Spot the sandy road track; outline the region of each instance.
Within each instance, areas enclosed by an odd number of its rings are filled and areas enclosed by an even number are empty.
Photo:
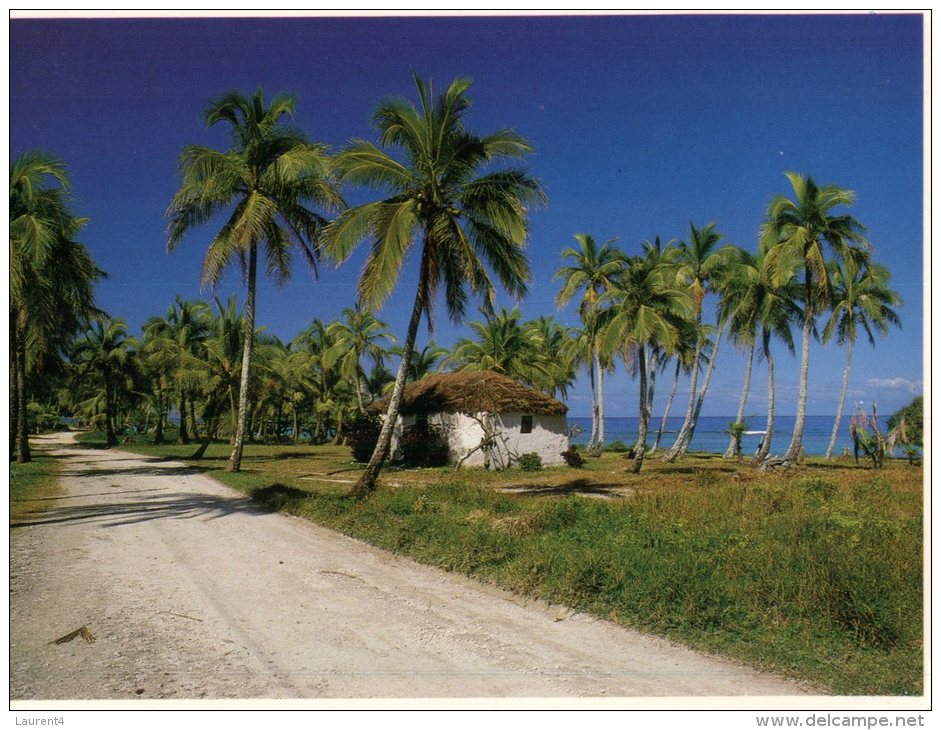
[[[80,448],[70,433],[41,438],[37,444],[62,459],[65,494],[47,501],[11,529],[11,699],[489,697],[799,695],[797,685],[556,607],[526,601],[511,594],[389,554],[295,518],[265,512],[239,494],[181,465],[122,452]],[[85,625],[97,640],[49,643]]]

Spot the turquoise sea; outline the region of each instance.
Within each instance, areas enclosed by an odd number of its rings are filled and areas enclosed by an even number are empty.
[[[734,416],[721,417],[700,417],[693,438],[691,450],[724,453],[730,440],[727,431],[730,422],[735,420]],[[825,455],[834,422],[834,416],[805,416],[804,447],[807,455]],[[619,440],[630,446],[636,441],[638,432],[638,419],[634,417],[610,417],[605,420],[605,443]],[[775,418],[771,453],[781,455],[786,451],[792,437],[795,416],[780,416]],[[569,417],[570,430],[573,426],[582,430],[571,437],[572,444],[587,444],[591,431],[591,417]],[[683,417],[669,417],[660,445],[661,449],[670,448],[683,422]],[[843,416],[838,433],[835,454],[839,455],[843,448],[853,449],[849,430],[850,416]],[[752,454],[757,450],[761,435],[745,435],[743,439],[743,454]],[[652,447],[662,418],[653,417],[648,432],[648,444]],[[749,429],[754,430],[764,430],[766,417],[751,418]],[[880,418],[881,429],[886,433],[885,418]]]

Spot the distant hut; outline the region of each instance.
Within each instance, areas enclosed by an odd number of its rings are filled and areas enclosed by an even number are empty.
[[[464,371],[427,376],[405,387],[393,439],[393,454],[403,428],[424,423],[439,426],[448,442],[450,463],[499,469],[511,466],[522,454],[538,453],[544,465],[563,464],[561,453],[569,448],[565,404],[504,375],[490,371]],[[372,404],[371,410],[384,414],[388,406],[388,398]]]

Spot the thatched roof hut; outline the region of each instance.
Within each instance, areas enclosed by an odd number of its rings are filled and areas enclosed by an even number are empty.
[[[491,371],[462,371],[427,376],[405,387],[400,408],[401,415],[444,413],[461,413],[473,416],[481,412],[496,413],[525,413],[545,415],[565,415],[568,407],[563,403],[504,375]],[[388,399],[383,399],[372,404],[369,409],[384,413],[388,406]]]

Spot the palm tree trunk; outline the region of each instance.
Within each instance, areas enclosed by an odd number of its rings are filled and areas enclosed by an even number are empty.
[[[163,417],[163,403],[162,390],[158,388],[156,396],[157,423],[156,424],[153,445],[162,445],[164,442]]]
[[[195,411],[195,397],[190,397],[189,401],[190,421],[192,428],[192,437],[199,442],[200,438]]]
[[[680,455],[683,444],[687,437],[694,411],[698,381],[698,375],[702,344],[702,336],[701,331],[697,338],[692,369],[689,400],[683,424],[672,447],[662,458],[662,462],[673,462]],[[697,322],[697,327],[701,328],[701,322]]]
[[[668,418],[671,407],[678,385],[679,376],[681,368],[681,360],[677,356],[677,364],[672,388],[663,414],[654,445],[648,453],[653,454],[658,449]]]
[[[292,426],[292,440],[294,445],[298,445],[298,424],[297,405],[295,404],[292,410],[293,419]]]
[[[792,463],[797,461],[801,451],[807,399],[810,341],[813,322],[813,313],[810,286],[810,273],[808,269],[805,273],[806,278],[805,291],[805,314],[802,338],[802,350],[797,410],[792,438],[784,459]]]
[[[245,312],[245,338],[241,368],[239,400],[235,438],[233,448],[225,471],[238,472],[241,464],[248,412],[248,398],[250,366],[254,337],[254,331],[257,255],[257,243],[252,241],[249,254],[248,279],[248,289]]]
[[[647,377],[646,400],[648,415],[648,422],[654,399],[656,375],[659,357],[659,349],[651,348],[650,354],[649,367],[647,367]],[[641,444],[641,438],[644,439],[645,454],[646,452],[646,428],[642,437],[639,431],[637,442],[635,444],[635,451]],[[641,349],[641,354],[643,358],[645,350]]]
[[[650,412],[650,403],[648,399],[648,391],[646,357],[645,347],[640,346],[638,362],[640,386],[639,421],[639,432],[637,444],[635,448],[635,454],[630,471],[634,473],[640,473],[646,450],[646,441]]]
[[[235,444],[236,426],[238,418],[238,412],[233,390],[230,384],[228,391],[230,414],[230,422],[229,427],[231,430],[229,441],[231,446]]]
[[[358,369],[355,375],[355,385],[357,400],[358,409],[360,414],[365,414],[365,408],[363,400],[362,387],[360,375]]]
[[[826,454],[827,459],[831,459],[835,446],[845,401],[851,364],[853,345],[853,340],[849,339],[847,346],[847,359],[844,371],[842,387],[836,416],[830,440]]]
[[[766,459],[770,451],[772,438],[774,430],[774,409],[775,405],[774,386],[774,365],[770,349],[770,333],[764,330],[763,335],[763,352],[767,364],[768,374],[768,409],[765,434],[752,463],[758,464]]]
[[[207,403],[204,413],[204,418],[206,425],[205,436],[196,452],[190,458],[194,460],[198,460],[202,458],[215,435],[219,424],[219,419],[217,415],[219,408],[211,396]]]
[[[187,427],[186,419],[187,413],[187,402],[184,388],[180,388],[179,406],[180,414],[179,443],[187,446],[190,442]]]
[[[412,354],[423,309],[425,305],[425,294],[424,283],[428,273],[428,262],[423,254],[420,270],[416,295],[399,366],[386,415],[375,449],[362,475],[353,488],[353,494],[360,497],[366,496],[376,488],[378,476],[384,462],[388,456],[394,431],[398,418],[400,404],[408,373],[408,367]]]
[[[22,325],[21,318],[17,316],[16,339],[16,420],[17,442],[17,463],[26,463],[31,461],[31,457],[28,439],[27,414],[26,354],[25,329]]]
[[[600,352],[597,355],[597,360],[598,405],[598,438],[595,447],[595,451],[600,454],[603,450],[605,441],[605,421],[604,398],[604,369],[601,362]]]
[[[341,406],[337,411],[337,422],[335,431],[335,435],[330,445],[338,446],[341,445],[343,438],[343,418],[344,412]]]
[[[104,371],[105,391],[105,406],[106,428],[106,443],[107,447],[117,446],[118,442],[114,428],[114,395],[111,383],[110,372]]]
[[[743,418],[746,403],[750,387],[750,383],[754,356],[755,344],[753,341],[749,348],[749,354],[744,382],[736,419],[736,423],[741,423]],[[731,436],[728,448],[724,455],[724,458],[731,458],[735,455],[736,447],[736,438]]]
[[[9,355],[11,375],[10,390],[9,453],[11,462],[17,458],[17,440],[19,389],[17,377],[18,367],[18,361],[16,355],[16,317],[15,312],[11,310],[10,315],[10,348]]]
[[[598,408],[595,377],[595,363],[593,354],[589,369],[590,383],[592,403],[592,427],[590,439],[588,445],[588,451],[591,452],[594,448],[598,434]]]
[[[696,405],[687,438],[681,450],[681,455],[685,454],[688,450],[692,441],[701,411],[705,396],[708,390],[720,346],[724,328],[724,323],[718,330],[716,341],[706,372],[702,387],[697,397]]]

